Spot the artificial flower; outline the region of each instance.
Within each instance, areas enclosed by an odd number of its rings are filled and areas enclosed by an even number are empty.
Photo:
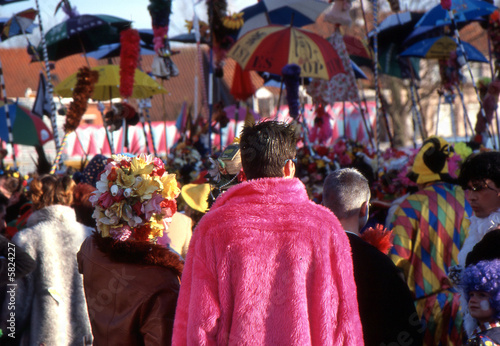
[[[135,177],[126,173],[120,168],[116,169],[117,175],[116,183],[122,187],[124,188],[128,188],[132,186],[135,182]]]
[[[140,197],[142,201],[149,200],[152,196],[152,195],[155,191],[160,189],[160,185],[149,176],[145,176],[141,181],[135,183],[134,186],[135,194]]]
[[[151,174],[154,168],[154,166],[152,162],[148,162],[147,157],[143,156],[145,155],[141,155],[138,157],[134,157],[131,162],[131,170],[134,175],[134,176],[143,175],[143,174],[147,175]]]
[[[161,213],[162,211],[161,203],[164,199],[161,194],[155,192],[149,200],[145,203],[144,208],[145,220],[149,220],[153,214]]]
[[[175,212],[176,212],[177,208],[176,201],[174,200],[164,199],[161,203],[160,205],[161,209],[161,213],[162,217],[172,217]]]
[[[112,227],[110,230],[110,234],[113,238],[114,240],[123,241],[127,240],[131,235],[132,234],[131,229],[128,225],[120,225],[117,227]]]
[[[102,208],[106,209],[110,207],[114,202],[111,194],[107,191],[106,192],[102,194],[97,198],[97,202]]]
[[[180,192],[180,190],[178,187],[177,182],[175,178],[175,174],[165,174],[161,177],[161,181],[163,185],[162,195],[164,198],[171,199],[176,199]]]

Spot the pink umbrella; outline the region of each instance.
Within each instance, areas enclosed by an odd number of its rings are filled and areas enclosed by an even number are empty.
[[[225,106],[224,110],[226,114],[229,119],[235,119],[236,111],[238,108],[238,115],[237,119],[240,120],[244,120],[246,116],[247,112],[247,109],[254,118],[255,120],[259,120],[260,119],[260,115],[251,109],[250,109],[246,107],[237,107],[237,105],[231,105],[226,107]]]

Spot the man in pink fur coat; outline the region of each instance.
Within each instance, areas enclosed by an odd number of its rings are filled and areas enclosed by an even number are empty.
[[[240,142],[242,165],[248,181],[236,185],[220,196],[210,210],[201,220],[194,232],[185,264],[174,324],[173,345],[363,345],[362,327],[360,323],[349,241],[336,217],[326,208],[311,202],[301,181],[293,177],[295,172],[296,137],[293,125],[272,121],[266,121],[243,129]]]

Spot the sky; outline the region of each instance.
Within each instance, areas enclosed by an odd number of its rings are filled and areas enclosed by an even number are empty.
[[[71,5],[81,14],[103,14],[112,15],[133,21],[133,27],[137,29],[147,29],[151,28],[151,18],[147,8],[150,3],[150,0],[70,0]],[[172,0],[172,13],[170,17],[170,22],[169,35],[172,36],[186,32],[185,24],[185,20],[192,20],[193,16],[193,3],[196,0]],[[66,15],[60,9],[54,17],[55,9],[60,0],[38,0],[42,17],[42,23],[44,31],[47,32],[49,28],[63,21]],[[35,0],[29,0],[6,5],[0,6],[0,17],[9,17],[18,12],[27,9],[31,7],[36,9],[36,5]],[[227,0],[229,12],[237,12],[246,7],[257,3],[257,0]],[[207,14],[204,0],[200,1],[199,5],[195,5],[196,13],[202,20],[206,20]],[[21,38],[12,38],[5,42],[0,43],[0,47],[6,47],[20,44],[25,45],[26,40]]]

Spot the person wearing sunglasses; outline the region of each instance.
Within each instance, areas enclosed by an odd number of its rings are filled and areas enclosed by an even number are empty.
[[[484,236],[487,233],[494,229],[499,228],[500,222],[500,152],[496,151],[489,151],[473,154],[466,159],[462,165],[459,177],[459,183],[466,192],[466,197],[472,208],[474,214],[470,218],[470,225],[468,235],[458,255],[459,265],[465,265],[467,255],[472,249]]]
[[[488,243],[492,243],[492,241],[487,239],[489,235],[493,235],[494,232],[500,232],[500,152],[496,151],[486,151],[470,155],[463,163],[461,169],[459,177],[459,183],[465,191],[466,197],[472,208],[473,214],[470,218],[470,224],[467,236],[458,254],[458,266],[450,270],[450,277],[460,279],[463,269],[470,265],[472,254],[484,246],[489,247]],[[464,328],[470,338],[477,326],[477,322],[470,313],[467,303],[467,297],[461,296],[461,310],[464,321]]]

